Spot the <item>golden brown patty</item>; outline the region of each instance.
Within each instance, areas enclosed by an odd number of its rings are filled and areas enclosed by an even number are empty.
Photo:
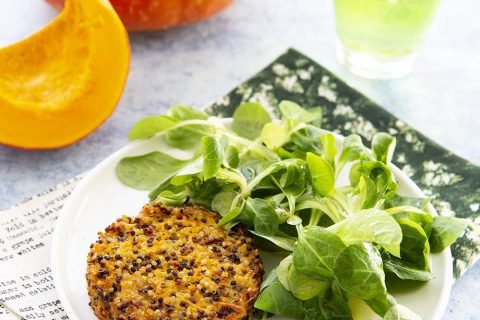
[[[167,208],[157,204],[147,204],[136,218],[124,216],[99,233],[99,239],[92,245],[88,256],[87,279],[91,306],[99,319],[131,320],[170,319],[247,319],[251,313],[253,303],[258,295],[263,271],[263,266],[254,243],[243,227],[235,227],[229,232],[215,225],[219,218],[217,214],[197,207]]]

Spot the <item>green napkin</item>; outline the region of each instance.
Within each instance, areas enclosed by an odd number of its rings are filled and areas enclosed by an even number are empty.
[[[323,106],[324,110],[323,128],[345,135],[356,133],[370,140],[377,131],[385,131],[397,137],[396,157],[393,162],[416,182],[428,197],[432,198],[432,203],[440,215],[454,215],[472,221],[465,234],[451,248],[454,259],[454,274],[457,279],[472,266],[480,256],[480,172],[480,167],[453,154],[400,120],[338,78],[333,74],[306,56],[294,50],[290,49],[253,77],[240,85],[208,109],[209,113],[224,117],[231,116],[237,106],[246,101],[256,101],[271,109],[271,112],[278,115],[277,105],[280,100],[292,100],[305,107]]]

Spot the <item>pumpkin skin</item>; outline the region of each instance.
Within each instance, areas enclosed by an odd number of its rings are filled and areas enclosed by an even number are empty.
[[[233,2],[233,0],[111,0],[111,3],[117,12],[127,29],[131,31],[150,31],[164,29],[175,26],[197,22],[205,19],[221,11]],[[45,0],[57,9],[62,9],[64,0]]]
[[[53,21],[40,31],[25,39],[12,45],[0,49],[0,143],[25,149],[52,149],[72,144],[96,129],[113,111],[123,91],[129,68],[130,51],[127,32],[108,0],[68,0],[64,9]]]

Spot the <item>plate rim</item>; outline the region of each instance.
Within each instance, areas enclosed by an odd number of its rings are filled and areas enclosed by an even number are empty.
[[[68,197],[59,213],[54,229],[50,251],[50,264],[56,292],[68,317],[72,320],[80,320],[67,296],[64,284],[61,280],[61,261],[60,253],[61,231],[65,226],[65,222],[67,218],[67,213],[72,211],[75,199],[83,193],[85,188],[94,180],[99,173],[116,161],[118,157],[127,153],[132,149],[144,143],[149,140],[143,140],[130,142],[121,148],[107,156],[85,175],[81,181],[77,184],[72,192]],[[440,320],[444,314],[449,300],[453,284],[453,259],[451,253],[450,247],[440,253],[443,265],[445,264],[444,278],[445,280],[442,285],[442,291],[431,320]],[[391,168],[396,178],[401,177],[406,186],[420,196],[426,196],[414,181],[394,164],[387,165]],[[430,203],[427,210],[434,216],[439,215]],[[334,132],[335,140],[343,141],[346,137]],[[231,122],[233,118],[217,118],[225,124]]]

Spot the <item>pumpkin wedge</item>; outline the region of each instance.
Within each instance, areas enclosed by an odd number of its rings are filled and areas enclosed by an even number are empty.
[[[130,54],[128,36],[121,22],[108,0],[68,0],[64,9],[53,21],[40,31],[21,41],[0,49],[0,143],[27,149],[48,149],[62,147],[75,142],[84,137],[97,128],[113,111],[122,93],[128,73]]]

